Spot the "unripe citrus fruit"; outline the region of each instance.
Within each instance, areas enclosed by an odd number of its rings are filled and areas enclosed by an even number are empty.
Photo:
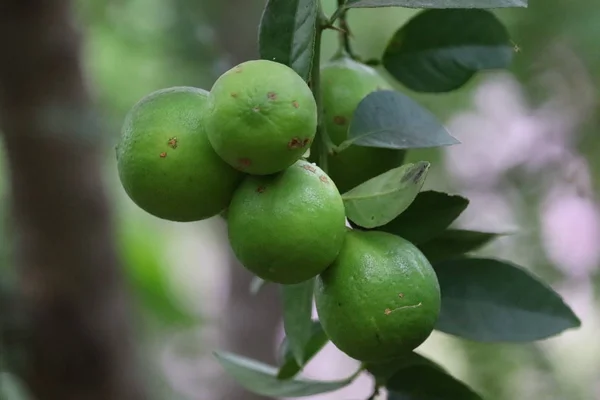
[[[321,84],[324,114],[324,121],[327,132],[334,144],[338,145],[347,139],[347,132],[354,112],[361,100],[369,94],[377,90],[387,90],[392,88],[388,83],[375,69],[346,57],[332,60],[321,67]],[[397,150],[364,147],[353,145],[339,153],[328,158],[328,173],[335,182],[342,194],[367,180],[401,165],[404,157],[404,152]]]
[[[336,186],[320,168],[303,160],[300,160],[280,173],[268,176],[248,176],[236,191],[228,210],[228,223],[229,241],[236,256],[244,266],[258,276],[268,281],[284,284],[298,283],[310,279],[324,270],[334,261],[342,246],[346,233],[344,204]]]
[[[438,318],[441,304],[440,290],[436,274],[426,258],[416,246],[399,237],[385,232],[352,230],[347,233],[345,243],[336,261],[317,278],[315,296],[318,315],[324,330],[334,345],[351,357],[364,362],[380,362],[400,357],[410,352],[426,340],[431,333]]]
[[[156,91],[143,98],[131,109],[125,119],[120,140],[117,146],[117,164],[120,180],[129,197],[141,208],[152,215],[163,219],[183,222],[199,220],[214,216],[227,207],[234,190],[243,178],[243,174],[229,166],[212,149],[205,132],[205,119],[208,91],[190,87],[174,87]]]
[[[209,97],[211,113],[207,128],[209,139],[215,150],[224,160],[235,168],[250,174],[263,175],[279,172],[291,165],[301,157],[310,146],[316,133],[317,117],[316,103],[309,87],[295,71],[282,64],[266,60],[252,60],[240,64],[221,75],[214,84]]]

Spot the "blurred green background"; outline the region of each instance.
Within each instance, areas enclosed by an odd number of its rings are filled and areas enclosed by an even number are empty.
[[[559,290],[583,321],[583,328],[533,345],[467,343],[436,332],[421,350],[492,400],[536,399],[600,400],[599,286],[597,249],[600,244],[596,197],[600,174],[600,146],[597,86],[600,80],[600,52],[596,41],[600,34],[600,8],[594,0],[530,0],[530,8],[496,12],[508,27],[516,47],[514,67],[509,74],[492,72],[478,75],[465,89],[446,95],[411,95],[443,120],[465,145],[461,150],[414,151],[409,158],[432,161],[432,172],[426,187],[466,194],[473,202],[461,225],[493,231],[509,230],[518,232],[483,249],[482,253],[519,262]],[[169,86],[188,85],[209,89],[216,78],[234,64],[256,56],[257,27],[265,0],[98,0],[77,2],[77,12],[85,37],[84,61],[98,110],[104,115],[106,138],[106,179],[119,225],[117,236],[140,314],[137,332],[142,360],[155,399],[248,400],[258,398],[233,388],[209,353],[216,347],[240,347],[243,353],[246,339],[265,343],[260,352],[274,351],[278,340],[269,340],[280,327],[278,319],[262,317],[278,310],[270,298],[250,297],[233,276],[242,273],[227,248],[226,229],[219,218],[192,224],[178,224],[157,220],[135,207],[119,185],[113,151],[125,114],[132,105],[149,92]],[[379,57],[393,32],[418,11],[403,9],[360,9],[349,13],[355,51],[366,59]],[[346,365],[354,365],[331,350],[312,361],[306,375],[325,378],[344,377]],[[367,398],[371,383],[362,381],[342,393],[327,394],[313,399],[350,400]],[[326,33],[323,51],[325,59],[334,53],[338,41],[331,30]],[[10,243],[3,239],[2,262],[7,265]],[[326,12],[332,13],[334,1],[324,1]],[[232,317],[228,307],[235,307],[241,312]]]

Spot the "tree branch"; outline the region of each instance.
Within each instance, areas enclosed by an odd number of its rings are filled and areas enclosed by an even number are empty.
[[[112,224],[101,174],[101,137],[90,107],[80,62],[79,39],[70,14],[70,2],[66,0],[4,0],[0,6],[0,50],[3,56],[0,65],[0,129],[3,133],[11,183],[11,218],[14,225],[15,262],[19,273],[18,301],[27,318],[20,350],[25,356],[21,373],[33,395],[39,399],[82,400],[140,400],[146,398],[136,373],[129,322],[129,307],[112,237]]]

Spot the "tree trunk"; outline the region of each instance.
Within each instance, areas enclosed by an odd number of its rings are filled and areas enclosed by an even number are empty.
[[[140,400],[146,397],[136,372],[128,301],[112,236],[112,224],[101,174],[101,137],[99,125],[91,109],[80,62],[80,38],[74,27],[69,0],[4,0],[0,5],[0,126],[3,134],[11,184],[11,218],[14,225],[14,259],[18,272],[17,301],[26,317],[20,351],[24,354],[21,374],[36,400]]]

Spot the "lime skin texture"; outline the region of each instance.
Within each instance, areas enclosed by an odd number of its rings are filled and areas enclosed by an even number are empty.
[[[226,208],[235,189],[245,176],[227,164],[214,152],[208,140],[205,129],[205,120],[208,102],[208,92],[202,89],[190,87],[172,87],[153,92],[141,99],[128,113],[123,124],[120,140],[116,147],[117,165],[120,180],[127,194],[135,204],[150,214],[162,219],[180,222],[196,221],[212,217]]]
[[[228,163],[235,168],[246,173],[257,175],[266,175],[279,172],[288,167],[301,158],[312,143],[316,133],[317,121],[317,106],[311,90],[302,78],[288,66],[268,60],[251,60],[240,64],[221,75],[215,82],[210,92],[209,99],[210,116],[207,127],[208,137],[216,152]]]
[[[316,279],[315,298],[318,315],[324,330],[334,345],[352,358],[365,362],[383,362],[404,356],[425,341],[431,333],[438,318],[441,304],[440,289],[436,274],[428,261],[418,248],[400,237],[385,232],[349,230],[345,243],[336,261]]]
[[[362,99],[372,92],[379,90],[392,90],[391,86],[375,69],[346,57],[332,59],[321,67],[321,84],[324,113],[324,123],[328,134],[335,145],[341,144],[347,137],[347,133],[354,112]],[[353,145],[339,153],[328,157],[328,173],[337,185],[341,193],[346,192],[369,179],[401,165],[404,159],[405,152],[401,150],[375,148]]]
[[[264,280],[284,284],[293,284],[302,282],[314,277],[328,267],[335,259],[342,247],[346,233],[344,205],[338,190],[333,182],[319,167],[304,160],[300,160],[278,174],[267,176],[249,175],[236,191],[228,210],[228,237],[234,253],[243,266]]]

